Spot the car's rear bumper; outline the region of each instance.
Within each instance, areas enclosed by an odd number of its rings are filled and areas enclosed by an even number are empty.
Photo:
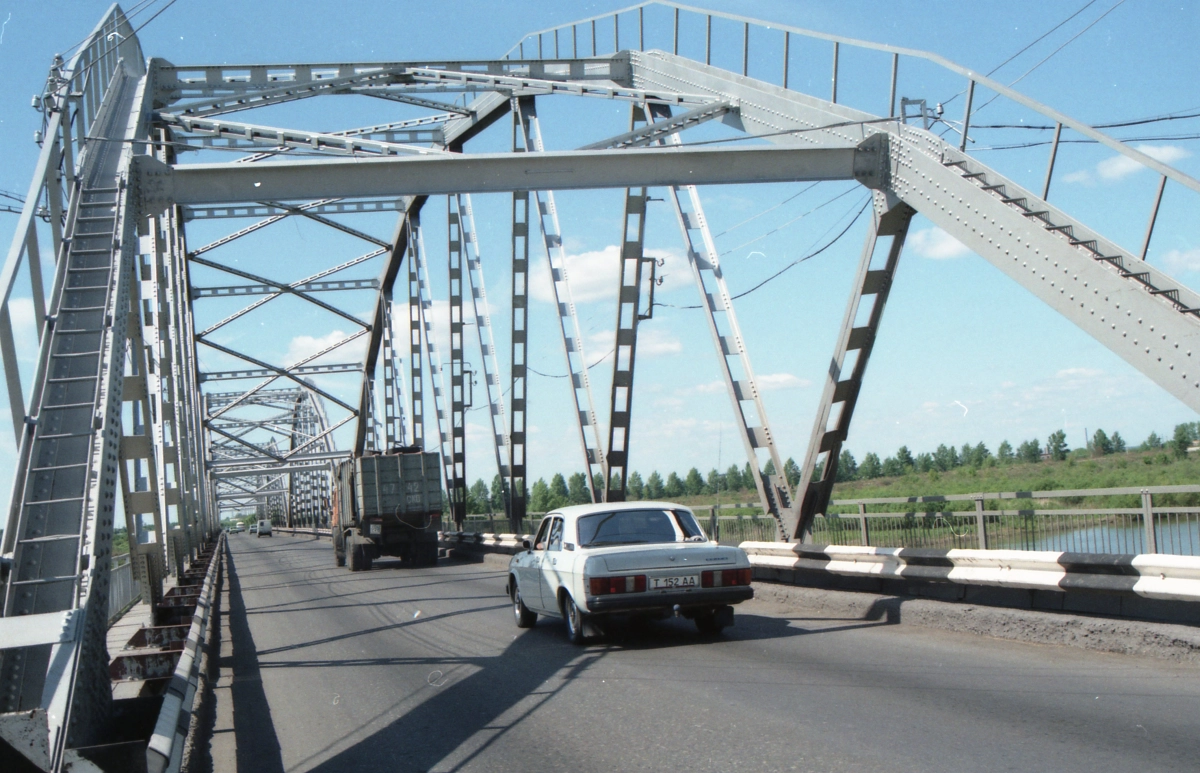
[[[654,611],[655,610],[672,611],[677,604],[684,611],[695,608],[704,608],[738,603],[753,598],[753,588],[748,585],[727,588],[701,589],[681,592],[665,593],[648,592],[632,594],[619,594],[601,597],[588,597],[586,601],[587,612],[592,614]]]

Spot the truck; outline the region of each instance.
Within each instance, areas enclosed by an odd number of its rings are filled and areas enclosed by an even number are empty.
[[[368,452],[337,464],[335,477],[336,489],[332,510],[331,530],[336,563],[339,567],[348,565],[351,572],[369,570],[374,559],[383,556],[397,557],[412,566],[433,566],[437,560],[443,503],[440,456],[436,453],[428,453],[417,447],[397,447],[385,453]]]

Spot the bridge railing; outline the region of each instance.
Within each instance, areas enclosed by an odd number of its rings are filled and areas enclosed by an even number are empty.
[[[914,122],[954,141],[963,152],[1007,151],[1008,168],[999,170],[1045,202],[1063,151],[1072,148],[1072,161],[1085,163],[1064,179],[1090,187],[1099,182],[1122,183],[1102,196],[1089,195],[1088,205],[1106,210],[1088,213],[1088,219],[1122,229],[1116,240],[1130,245],[1129,253],[1145,260],[1157,222],[1188,229],[1200,189],[1200,180],[1166,164],[1189,155],[1171,146],[1147,147],[1146,142],[1170,138],[1153,136],[1123,141],[1011,89],[1024,75],[1007,85],[933,53],[834,35],[676,3],[652,1],[527,34],[505,54],[505,58],[567,58],[610,55],[623,50],[662,50],[789,89],[799,84],[806,92],[865,113],[866,123],[877,117]],[[1118,158],[1098,156],[1087,149],[1105,148],[1118,154]],[[1129,216],[1148,204],[1147,221]],[[1141,185],[1133,175],[1145,170],[1152,172]],[[1150,199],[1143,204],[1129,196],[1130,191]],[[1100,128],[1118,128],[1128,124],[1117,122]],[[1175,191],[1164,197],[1168,181]],[[930,98],[907,100],[905,94]],[[978,113],[990,107],[982,122]],[[957,101],[949,113],[942,108]]]
[[[849,499],[832,500],[830,512],[816,517],[813,528],[813,543],[819,545],[902,548],[1062,551],[1097,554],[1166,554],[1200,556],[1200,485],[1071,489]],[[710,535],[723,544],[775,541],[778,528],[775,519],[763,513],[757,503],[726,503],[714,505],[690,505]],[[503,517],[470,515],[463,521],[462,532],[498,534],[512,531]],[[540,522],[540,514],[522,522],[522,533],[534,534]],[[746,511],[739,514],[721,515],[727,510]]]
[[[108,618],[110,625],[114,622],[131,606],[141,598],[141,588],[134,575],[133,566],[128,553],[113,557],[110,577]]]
[[[62,253],[62,235],[77,183],[76,171],[87,146],[87,137],[112,77],[123,58],[139,71],[144,65],[139,41],[124,14],[114,5],[112,11],[104,18],[67,64],[55,59],[42,94],[34,98],[34,106],[43,116],[42,127],[35,136],[41,151],[0,277],[0,352],[16,441],[19,446],[28,416],[14,328],[14,315],[22,328],[30,326],[41,343],[47,323],[48,294],[43,279],[42,250],[50,251],[56,265]]]

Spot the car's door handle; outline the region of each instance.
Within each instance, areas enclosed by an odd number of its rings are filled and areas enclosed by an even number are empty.
[[[550,564],[556,566],[556,559],[553,559],[552,557]]]

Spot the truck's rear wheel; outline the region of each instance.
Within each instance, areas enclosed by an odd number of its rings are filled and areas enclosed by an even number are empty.
[[[346,551],[350,572],[357,572],[369,568],[369,565],[364,565],[365,552],[363,550],[363,546],[359,543],[351,541],[346,545]]]
[[[340,567],[344,567],[346,563],[346,555],[344,551],[339,551],[335,548],[334,552],[335,554],[335,560],[336,566]]]

